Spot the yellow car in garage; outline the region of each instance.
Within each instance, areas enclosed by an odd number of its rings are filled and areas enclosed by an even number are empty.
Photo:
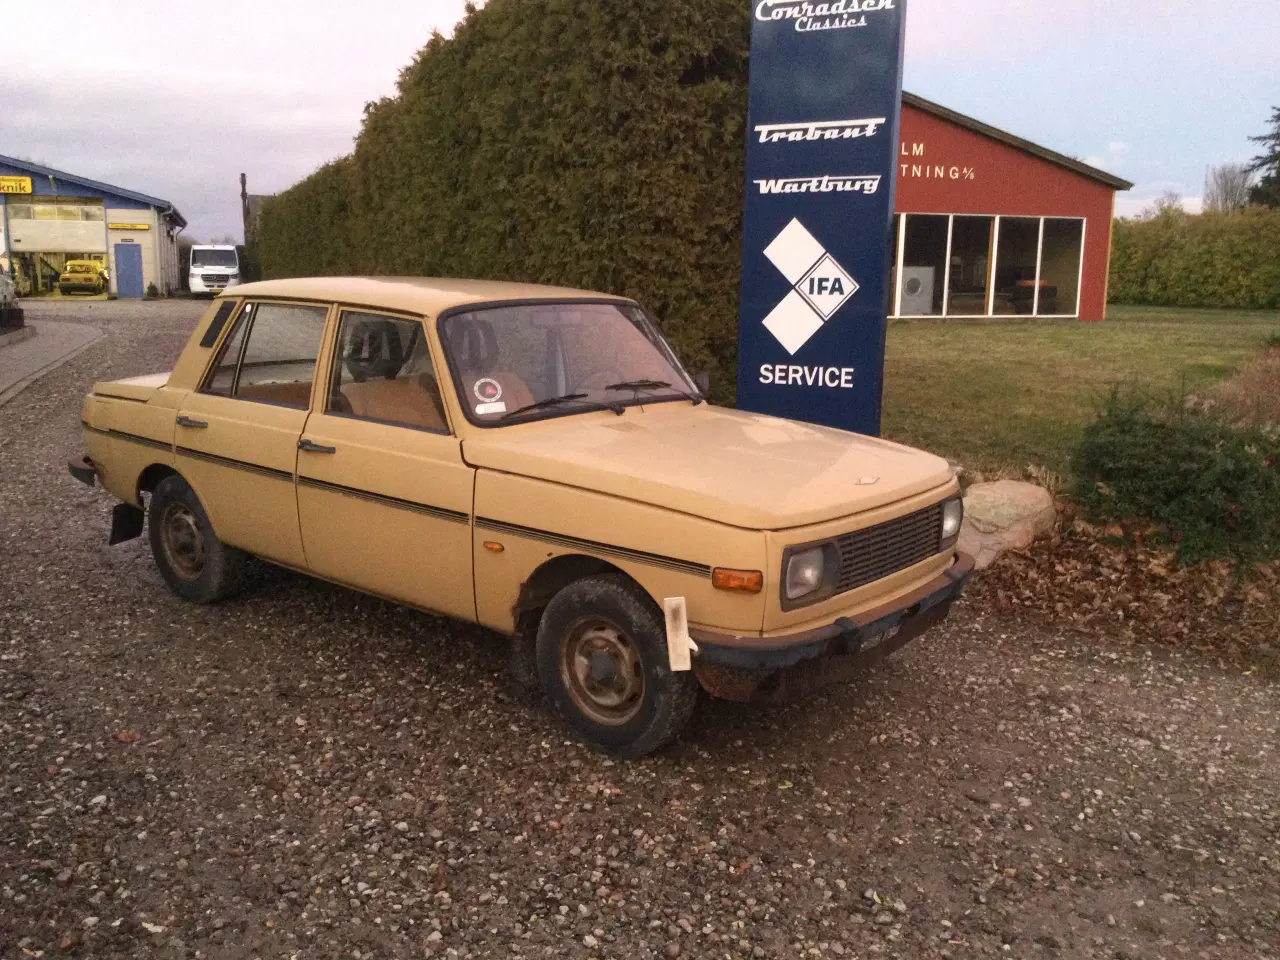
[[[59,291],[63,296],[73,293],[102,294],[107,292],[107,280],[105,272],[101,264],[93,260],[68,260],[59,277],[58,285]]]

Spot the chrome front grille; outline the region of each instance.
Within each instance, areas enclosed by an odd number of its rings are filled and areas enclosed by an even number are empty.
[[[228,279],[226,275],[222,274],[202,274],[202,280],[206,285],[217,286],[225,286]]]
[[[836,592],[841,593],[863,586],[924,561],[941,551],[941,528],[943,505],[939,503],[911,514],[838,537],[836,543],[840,558],[840,571]]]

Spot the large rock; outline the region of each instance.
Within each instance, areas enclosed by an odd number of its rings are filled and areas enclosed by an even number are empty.
[[[1047,490],[1034,484],[1009,480],[971,485],[965,496],[965,516],[957,549],[974,556],[977,569],[986,569],[1003,551],[1026,549],[1036,538],[1050,534],[1055,527],[1056,513],[1053,498]]]

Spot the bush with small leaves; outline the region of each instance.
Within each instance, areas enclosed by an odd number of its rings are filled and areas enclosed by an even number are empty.
[[[1238,424],[1179,398],[1157,401],[1131,390],[1115,389],[1105,401],[1097,419],[1087,426],[1075,457],[1076,493],[1090,519],[1106,522],[1136,521],[1150,525],[1157,537],[1175,544],[1181,561],[1222,559],[1243,563],[1280,558],[1280,436],[1268,428]]]

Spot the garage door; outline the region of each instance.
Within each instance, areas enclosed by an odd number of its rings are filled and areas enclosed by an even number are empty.
[[[67,198],[34,198],[30,203],[12,202],[8,203],[10,242],[13,252],[84,253],[106,253],[107,246],[103,207],[100,201],[95,204],[89,201],[72,202]]]

